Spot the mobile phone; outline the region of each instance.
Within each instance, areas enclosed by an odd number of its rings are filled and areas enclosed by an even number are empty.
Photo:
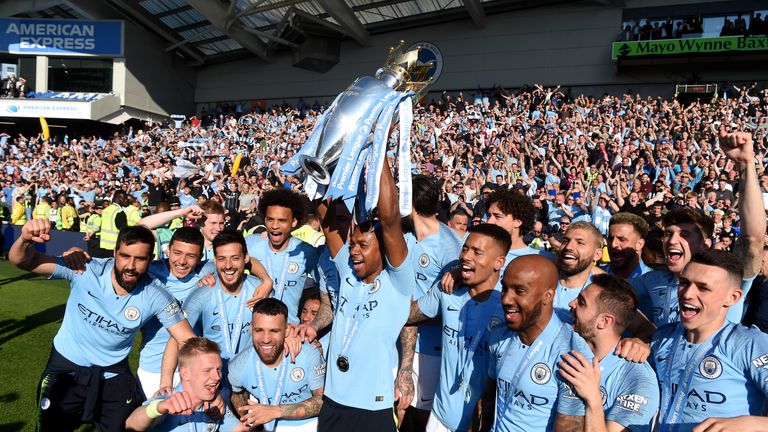
[[[551,189],[547,191],[548,195],[552,197],[555,197],[557,193],[557,192],[558,191],[554,190]]]
[[[581,192],[573,192],[572,195],[573,198],[576,199],[581,198]]]

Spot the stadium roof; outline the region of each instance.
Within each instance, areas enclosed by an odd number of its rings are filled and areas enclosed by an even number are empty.
[[[486,14],[490,14],[567,2],[562,0],[225,0],[106,0],[102,2],[121,14],[120,18],[130,20],[168,40],[166,51],[173,51],[184,57],[193,65],[211,64],[255,56],[269,63],[276,52],[297,49],[307,37],[320,37],[355,40],[362,45],[367,45],[370,35],[391,32],[405,28],[471,18],[477,27],[484,27]],[[4,7],[14,4],[18,10],[5,16],[39,18],[63,18],[96,19],[108,18],[102,13],[93,13],[92,8],[97,2],[85,0],[11,0]]]

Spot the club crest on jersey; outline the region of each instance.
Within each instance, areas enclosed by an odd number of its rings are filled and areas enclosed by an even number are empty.
[[[139,309],[134,306],[130,306],[125,309],[124,314],[125,318],[129,320],[130,321],[134,321],[138,319],[139,319],[141,314]]]
[[[705,377],[709,379],[714,379],[719,377],[722,373],[722,365],[719,359],[713,355],[709,355],[704,358],[700,364],[699,368],[699,372]]]
[[[296,367],[291,371],[290,376],[293,382],[299,382],[304,378],[305,374],[304,369],[300,367]]]
[[[291,262],[288,264],[288,268],[287,270],[289,274],[294,274],[298,272],[299,268],[299,264],[296,262]]]
[[[534,383],[541,385],[545,384],[550,380],[551,376],[551,371],[548,365],[542,362],[535,364],[531,370],[531,378]]]
[[[40,409],[43,410],[47,410],[51,405],[51,403],[50,399],[44,397],[44,398],[41,399],[40,405]]]
[[[489,330],[493,329],[497,326],[502,323],[502,319],[501,318],[496,316],[492,316],[489,321],[488,328]]]
[[[381,283],[379,279],[376,279],[369,290],[369,294],[370,292],[371,294],[377,292],[380,288]]]
[[[418,263],[420,267],[425,268],[429,265],[430,261],[429,256],[425,253],[419,256]]]
[[[217,428],[218,423],[208,423],[206,427],[207,432],[215,432]]]

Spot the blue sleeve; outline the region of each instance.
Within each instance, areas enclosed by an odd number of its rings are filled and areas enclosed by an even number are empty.
[[[585,416],[585,405],[582,399],[577,394],[571,385],[558,372],[556,377],[558,384],[557,413],[570,416]]]
[[[410,298],[413,294],[416,276],[414,270],[411,260],[410,250],[407,255],[399,267],[393,267],[385,257],[386,267],[394,285],[396,290]]]
[[[70,281],[72,281],[77,274],[72,270],[68,268],[63,265],[63,259],[60,257],[56,257],[56,266],[53,273],[48,277],[51,279],[64,279]]]
[[[210,291],[207,287],[200,287],[193,292],[185,301],[183,305],[183,311],[190,325],[194,328],[200,319],[206,303],[204,297],[208,295]]]
[[[332,259],[337,269],[340,280],[344,279],[352,273],[352,270],[349,264],[350,253],[348,245],[344,245]]]
[[[647,430],[659,407],[659,388],[654,374],[643,375],[643,371],[647,366],[643,364],[632,364],[632,368],[628,369],[626,374],[620,382],[621,386],[619,393],[612,402],[612,406],[605,413],[605,418],[621,425],[633,432],[641,432]]]
[[[746,342],[745,347],[736,351],[744,356],[744,362],[748,375],[752,380],[753,384],[760,389],[764,396],[768,396],[768,335],[755,328],[747,329],[742,327],[737,329],[738,332],[746,334],[744,338]]]
[[[307,352],[308,356],[307,361],[309,370],[307,372],[307,379],[309,384],[310,390],[315,390],[323,388],[324,386],[326,370],[326,364],[322,357],[320,350],[309,344],[305,344],[303,348]]]
[[[199,273],[200,276],[205,276],[209,274],[216,274],[216,267],[213,259],[205,261],[205,262]]]
[[[436,284],[429,289],[425,295],[421,297],[417,300],[418,306],[422,313],[430,318],[433,318],[438,315],[439,311],[441,292]],[[439,280],[437,283],[439,284]]]
[[[501,326],[498,326],[492,330],[488,338],[489,354],[487,364],[487,377],[490,379],[497,380],[497,362],[500,357],[500,344]]]
[[[152,310],[159,321],[166,329],[185,319],[183,312],[179,303],[166,289],[156,285],[154,285],[155,291],[152,295]]]
[[[228,369],[227,376],[228,381],[232,389],[232,392],[241,392],[244,390],[242,381],[242,377],[245,371],[246,366],[250,357],[249,353],[253,352],[253,348],[249,348],[237,354],[229,360],[227,368]]]

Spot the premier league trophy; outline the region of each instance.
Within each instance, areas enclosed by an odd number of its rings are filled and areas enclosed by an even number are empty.
[[[424,95],[437,77],[437,61],[440,57],[439,52],[432,44],[418,43],[404,51],[402,40],[397,47],[391,48],[385,64],[373,77],[367,76],[359,78],[335,99],[331,106],[319,117],[311,134],[298,153],[280,168],[286,174],[297,174],[301,169],[306,173],[305,190],[311,199],[324,198],[342,198],[351,211],[357,202],[359,214],[364,215],[374,208],[378,200],[380,175],[387,152],[391,126],[396,112],[399,116],[398,175],[400,190],[400,209],[402,216],[411,212],[411,191],[410,130],[413,116],[412,107]],[[365,179],[361,177],[366,166]]]

